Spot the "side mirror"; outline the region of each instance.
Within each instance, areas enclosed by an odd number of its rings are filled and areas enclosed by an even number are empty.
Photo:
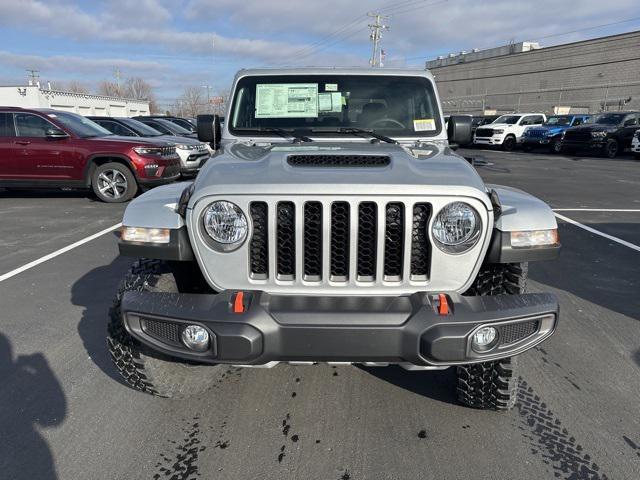
[[[197,115],[197,132],[199,140],[210,144],[213,150],[218,150],[220,146],[221,134],[221,124],[219,115]]]
[[[62,130],[58,128],[54,127],[50,127],[45,130],[45,137],[49,139],[59,139],[66,138],[70,135],[67,134]]]
[[[459,146],[469,145],[473,140],[472,133],[472,119],[468,116],[457,116],[453,115],[448,119],[447,132],[450,147],[455,149]]]

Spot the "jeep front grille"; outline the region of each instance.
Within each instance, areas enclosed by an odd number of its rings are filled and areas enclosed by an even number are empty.
[[[478,128],[475,133],[476,137],[492,137],[493,135],[493,129],[487,128]]]
[[[309,283],[327,281],[335,285],[357,283],[362,286],[381,280],[385,282],[427,282],[430,274],[431,248],[427,231],[432,210],[431,204],[396,201],[374,201],[343,200],[334,202],[306,201],[250,202],[249,207],[253,228],[248,250],[250,274],[251,279],[267,279],[282,282],[301,280]],[[275,262],[269,259],[269,252],[275,253]],[[274,230],[269,230],[270,221]]]

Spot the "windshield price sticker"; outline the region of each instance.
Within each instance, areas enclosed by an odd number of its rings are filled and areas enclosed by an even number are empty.
[[[320,112],[331,112],[338,113],[342,111],[342,104],[343,106],[342,98],[343,98],[340,92],[333,92],[329,93],[318,93],[318,108]]]
[[[318,114],[318,83],[314,84],[256,84],[256,107],[255,118],[317,118]]]
[[[423,131],[436,131],[435,120],[433,119],[416,119],[413,121],[414,127],[414,131],[418,132]]]

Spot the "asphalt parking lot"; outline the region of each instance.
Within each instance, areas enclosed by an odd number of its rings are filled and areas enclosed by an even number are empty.
[[[117,285],[132,261],[118,256],[114,234],[106,233],[0,282],[0,479],[17,479],[365,479],[639,479],[640,466],[640,162],[627,157],[615,160],[473,150],[461,152],[481,159],[477,169],[487,182],[516,186],[546,200],[565,220],[559,220],[563,251],[559,260],[530,265],[530,291],[553,291],[561,301],[561,325],[552,339],[521,357],[522,375],[519,404],[509,413],[474,411],[455,404],[453,371],[408,372],[395,368],[362,368],[350,366],[281,366],[271,369],[229,369],[214,389],[202,396],[185,401],[162,400],[135,392],[123,386],[109,359],[104,340],[106,315]],[[0,275],[120,223],[124,206],[105,205],[75,192],[13,193],[0,191]]]

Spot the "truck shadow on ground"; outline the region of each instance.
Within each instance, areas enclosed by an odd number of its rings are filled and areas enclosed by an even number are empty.
[[[459,405],[456,398],[456,384],[457,380],[455,368],[449,368],[445,370],[425,371],[408,371],[398,366],[380,367],[375,367],[357,366],[363,371],[379,379],[411,392],[427,398],[449,404]]]
[[[0,477],[13,480],[26,479],[48,480],[57,478],[53,456],[48,444],[35,427],[45,428],[62,425],[67,413],[67,401],[61,385],[42,353],[14,356],[11,344],[8,338],[0,332],[0,422]]]
[[[640,288],[640,262],[633,260],[638,254],[623,246],[585,231],[577,227],[559,222],[559,232],[563,248],[557,260],[530,263],[529,278],[535,281],[570,293],[587,301],[636,320],[640,320],[640,297],[636,294]],[[592,224],[593,228],[607,232],[616,232],[628,227],[628,224]],[[627,254],[633,255],[631,259]]]
[[[87,273],[74,283],[71,290],[71,302],[75,305],[83,307],[82,317],[78,325],[78,333],[89,356],[96,366],[109,377],[121,384],[126,384],[113,364],[108,351],[106,341],[106,334],[108,313],[116,293],[119,284],[132,263],[132,259],[118,256],[109,264],[95,268]]]

